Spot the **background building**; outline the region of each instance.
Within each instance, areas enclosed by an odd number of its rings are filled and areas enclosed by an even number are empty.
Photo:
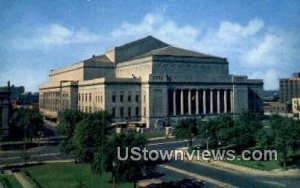
[[[291,104],[292,100],[292,98],[299,98],[300,96],[300,73],[295,73],[291,76],[293,77],[288,78],[280,79],[280,102],[284,103],[288,103]]]
[[[300,119],[300,98],[292,98],[292,109],[293,117],[299,119]]]
[[[219,114],[235,114],[247,110],[262,113],[263,109],[262,97],[263,85],[262,80],[249,79],[245,76],[235,76],[229,74],[229,67],[227,59],[183,49],[171,46],[150,36],[139,40],[107,50],[105,54],[88,59],[63,68],[51,71],[48,82],[40,88],[40,110],[46,117],[55,119],[58,112],[67,109],[77,109],[84,112],[92,112],[105,110],[112,114],[116,123],[128,122],[148,127],[158,127],[173,124],[182,117],[213,116]]]
[[[11,93],[10,88],[10,84],[8,81],[8,85],[3,87],[0,87],[0,138],[1,138],[8,135],[9,125],[10,106],[10,95]]]
[[[9,98],[13,101],[19,100],[18,99],[20,95],[21,97],[21,94],[25,92],[25,87],[23,86],[17,86],[11,85],[10,89],[11,91],[11,98]]]

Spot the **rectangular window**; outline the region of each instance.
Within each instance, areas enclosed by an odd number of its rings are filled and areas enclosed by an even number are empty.
[[[93,94],[89,93],[89,102],[93,101],[92,100],[92,95]]]
[[[135,116],[139,116],[139,107],[136,107],[135,110]]]
[[[120,95],[120,102],[123,102],[123,97],[124,99],[123,95]]]
[[[131,102],[131,95],[128,95],[128,102]]]
[[[128,107],[128,117],[131,117],[131,107]]]
[[[101,94],[100,102],[102,103],[103,99]]]
[[[114,106],[112,109],[112,116],[115,117],[116,115],[116,108]]]
[[[87,103],[88,99],[88,94],[86,92],[85,96],[85,100]]]
[[[120,109],[120,116],[123,117],[124,115],[124,110],[122,106]]]
[[[136,95],[135,97],[135,101],[138,102],[139,102],[139,95]]]
[[[146,102],[146,95],[144,95],[144,102]]]
[[[89,107],[89,111],[91,114],[92,110],[92,107]]]
[[[144,116],[146,116],[146,107],[144,107]]]
[[[116,96],[114,94],[112,97],[112,102],[116,102]]]

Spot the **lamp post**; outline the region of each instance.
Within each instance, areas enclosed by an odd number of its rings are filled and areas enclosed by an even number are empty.
[[[113,180],[112,184],[112,188],[116,188],[116,183],[115,178],[116,180],[115,175],[115,170],[116,164],[113,160],[112,165],[113,169],[112,170],[112,182]]]
[[[208,129],[206,129],[206,138],[207,136],[206,141],[207,141],[206,146],[207,151],[208,149],[209,145],[208,147],[209,144],[208,143],[209,138],[208,137]]]

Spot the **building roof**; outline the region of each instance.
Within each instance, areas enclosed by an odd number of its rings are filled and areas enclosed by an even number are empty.
[[[91,61],[98,62],[102,63],[100,62],[107,63],[113,63],[105,56],[107,55],[97,55],[99,56],[94,56],[91,58],[84,60],[84,62],[90,62]]]
[[[224,58],[211,55],[193,51],[172,46],[157,39],[152,36],[149,36],[130,42],[120,46],[115,47],[118,58],[118,62],[128,61],[147,57],[154,56],[165,56],[186,57],[193,57],[209,59],[211,58],[220,59],[224,59]],[[109,64],[114,63],[105,54],[101,54],[103,55],[98,55],[82,61],[78,62],[79,63],[83,62],[88,63],[92,62],[99,63],[104,63]]]
[[[193,51],[180,48],[171,46],[167,46],[167,47],[157,49],[146,53],[141,55],[134,58],[132,59],[137,59],[152,56],[170,56],[187,57],[191,57],[208,58],[214,58],[223,59],[223,58],[206,54]]]
[[[142,38],[125,44],[117,47],[118,48],[129,48],[142,45],[146,44],[147,46],[147,43],[154,42],[155,46],[160,47],[160,48],[170,46],[169,44],[165,43],[158,39],[153,37],[154,36],[149,36]]]

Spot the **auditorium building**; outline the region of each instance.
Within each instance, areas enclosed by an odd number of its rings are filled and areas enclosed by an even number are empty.
[[[58,112],[68,109],[77,109],[82,112],[89,113],[104,110],[112,114],[115,124],[132,124],[144,127],[159,127],[173,125],[181,118],[196,117],[209,118],[221,114],[235,115],[244,111],[263,113],[263,104],[262,100],[263,80],[249,79],[245,76],[237,76],[229,74],[229,64],[226,58],[205,54],[172,46],[148,35],[148,37],[109,49],[102,55],[98,55],[63,68],[50,71],[48,81],[40,89],[40,111],[47,118],[56,120]]]

